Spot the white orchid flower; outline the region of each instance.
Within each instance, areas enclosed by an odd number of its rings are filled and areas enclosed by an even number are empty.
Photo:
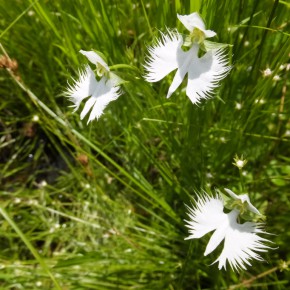
[[[191,34],[191,36],[194,36],[199,43],[203,42],[204,39],[213,37],[217,34],[214,31],[205,29],[205,25],[202,19],[197,12],[195,12],[189,15],[181,15],[177,14],[177,17]]]
[[[117,99],[121,94],[120,88],[115,81],[108,78],[106,73],[109,72],[109,68],[105,61],[94,51],[85,51],[81,50],[80,52],[88,58],[88,60],[97,66],[97,71],[100,78],[101,79],[97,80],[94,72],[88,64],[83,71],[79,71],[79,75],[78,80],[74,80],[74,84],[69,86],[65,94],[74,104],[74,112],[78,109],[81,103],[84,99],[88,98],[82,111],[80,116],[82,120],[91,110],[88,120],[88,123],[93,120],[98,118],[102,115],[104,110],[108,104],[112,101]]]
[[[223,249],[220,255],[213,263],[218,262],[218,269],[226,268],[227,260],[232,269],[237,271],[241,269],[246,269],[246,265],[251,266],[250,260],[253,259],[263,261],[262,257],[256,252],[266,252],[269,247],[264,244],[266,242],[270,242],[270,241],[259,236],[258,234],[268,234],[262,230],[262,224],[260,223],[246,222],[242,224],[237,222],[237,218],[240,213],[236,208],[227,214],[223,212],[224,206],[222,198],[218,195],[214,197],[211,197],[205,193],[204,196],[198,197],[196,205],[192,207],[187,206],[189,213],[188,211],[189,220],[185,220],[186,225],[189,229],[189,236],[185,239],[195,239],[203,237],[207,233],[214,231],[207,245],[204,255],[206,256],[215,250],[221,243],[224,239],[224,244]]]
[[[167,34],[162,34],[156,45],[149,48],[149,57],[144,67],[147,71],[145,78],[148,82],[156,82],[162,79],[171,72],[177,69],[177,71],[167,94],[168,99],[172,94],[180,85],[187,74],[188,77],[186,93],[193,104],[199,103],[201,99],[206,99],[212,96],[214,89],[218,87],[218,82],[227,76],[231,68],[228,64],[227,58],[222,48],[208,51],[202,56],[198,58],[199,45],[195,42],[187,52],[182,49],[183,41],[182,36],[176,31],[168,31]]]

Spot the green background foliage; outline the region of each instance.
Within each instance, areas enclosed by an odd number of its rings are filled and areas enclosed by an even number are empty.
[[[288,1],[258,0],[218,1],[210,0],[198,1],[64,0],[58,1],[0,0],[0,35],[2,62],[6,52],[18,64],[18,68],[0,70],[0,183],[1,187],[0,276],[0,289],[242,289],[249,285],[254,289],[289,289],[289,275],[287,271],[279,271],[280,260],[289,261],[289,186],[290,172],[289,71],[285,66],[289,63],[290,43],[289,19],[290,7]],[[267,262],[253,262],[246,272],[235,273],[231,269],[219,271],[216,265],[209,266],[218,254],[202,256],[209,236],[199,240],[183,241],[188,234],[183,221],[186,217],[186,205],[202,190],[212,192],[229,188],[238,194],[248,193],[253,203],[266,217],[267,231],[276,234],[269,237],[277,248],[263,255]],[[186,32],[175,14],[189,14],[196,11],[201,14],[208,28],[218,33],[214,41],[230,44],[228,51],[233,68],[229,76],[223,81],[214,98],[194,106],[185,95],[185,82],[169,99],[165,97],[173,75],[155,84],[146,83],[143,78],[147,49],[163,30],[177,28],[182,34]],[[81,49],[88,50],[95,49],[103,53],[111,66],[116,65],[114,72],[127,81],[122,87],[124,94],[108,106],[100,120],[86,125],[86,120],[80,121],[78,112],[72,113],[71,103],[62,95],[68,83],[87,62],[86,58],[77,52]],[[232,163],[236,154],[249,160],[247,164],[240,172]],[[269,67],[273,74],[265,78],[262,72]],[[276,75],[281,77],[276,81],[272,78]]]

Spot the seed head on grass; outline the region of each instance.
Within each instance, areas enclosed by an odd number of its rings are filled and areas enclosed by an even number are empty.
[[[268,234],[263,231],[261,223],[250,222],[240,223],[237,220],[241,213],[240,207],[235,207],[228,213],[224,213],[224,202],[220,194],[212,197],[206,193],[198,197],[195,206],[191,207],[187,206],[189,220],[185,220],[186,225],[189,229],[189,236],[185,239],[195,239],[200,238],[208,233],[214,231],[207,245],[204,255],[206,256],[212,252],[224,241],[223,249],[221,254],[213,263],[219,262],[218,269],[226,268],[227,260],[233,270],[238,271],[242,269],[246,270],[246,265],[251,266],[250,260],[255,259],[263,262],[263,258],[256,252],[266,252],[269,247],[263,243],[270,241],[257,235],[260,234]],[[239,196],[235,194],[230,190],[226,189],[230,196],[242,203],[243,207],[256,214],[261,214],[251,203],[247,195]]]
[[[242,154],[240,158],[238,155],[235,155],[233,165],[237,167],[240,170],[246,165],[248,161],[245,159],[243,159],[243,155]]]
[[[97,78],[94,72],[88,64],[84,70],[80,70],[79,73],[78,79],[74,80],[73,84],[69,86],[65,94],[74,104],[74,112],[78,109],[81,103],[84,99],[88,98],[82,111],[80,116],[82,120],[91,110],[90,115],[88,119],[88,123],[93,120],[98,118],[102,115],[104,110],[110,102],[116,100],[121,94],[120,88],[116,79],[112,78],[109,72],[110,70],[108,66],[101,56],[93,51],[85,51],[81,50],[80,52],[87,57],[90,62],[96,65]]]

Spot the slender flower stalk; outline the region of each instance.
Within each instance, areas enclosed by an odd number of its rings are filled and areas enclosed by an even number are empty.
[[[219,194],[214,197],[209,196],[206,192],[204,195],[198,197],[195,206],[191,207],[187,206],[189,220],[185,220],[186,224],[189,229],[189,236],[185,239],[195,239],[200,238],[212,231],[213,233],[207,245],[204,255],[206,256],[212,252],[224,241],[223,249],[220,255],[213,263],[218,262],[218,269],[226,268],[227,261],[229,263],[232,269],[238,271],[242,269],[246,270],[246,266],[251,266],[250,260],[255,259],[263,262],[263,258],[257,253],[262,252],[266,252],[269,247],[263,243],[271,242],[257,234],[267,234],[262,228],[262,223],[246,222],[242,224],[237,221],[240,214],[239,210],[235,208],[228,213],[224,213],[224,202]],[[250,203],[248,198],[245,199],[249,204],[249,209],[255,213],[260,212]],[[226,190],[232,194],[232,191]],[[244,201],[244,197],[240,198]]]
[[[96,71],[99,79],[96,79],[96,75],[89,65],[86,66],[84,70],[79,70],[79,75],[77,80],[73,80],[73,84],[68,86],[68,88],[65,94],[74,104],[72,107],[74,107],[74,112],[77,110],[84,99],[88,98],[82,111],[80,117],[82,119],[90,112],[88,123],[93,120],[98,118],[102,115],[104,110],[108,104],[112,101],[117,99],[121,94],[120,88],[117,83],[115,79],[110,77],[109,71],[110,71],[108,66],[101,56],[99,56],[96,52],[92,51],[85,51],[81,50],[80,52],[87,57],[90,62],[96,65]]]
[[[183,37],[177,30],[168,31],[161,34],[161,38],[157,40],[157,43],[148,49],[149,54],[144,67],[146,71],[145,79],[149,82],[157,82],[173,71],[177,70],[166,97],[169,98],[181,84],[186,76],[188,77],[186,93],[193,104],[199,103],[201,99],[206,99],[214,95],[214,91],[218,86],[220,81],[227,76],[231,68],[228,64],[228,60],[224,48],[212,49],[208,50],[199,58],[199,51],[206,37],[214,37],[215,32],[205,29],[205,25],[200,17],[196,12],[190,15],[178,15],[179,19],[190,32],[190,36],[191,42],[188,50],[184,51],[183,47],[185,44]]]

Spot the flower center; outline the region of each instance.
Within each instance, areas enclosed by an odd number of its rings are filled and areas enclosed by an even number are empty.
[[[242,201],[243,200],[237,199],[239,200],[235,200],[232,204],[231,207],[237,209],[240,213],[241,214],[243,215],[246,211],[247,213],[247,203]]]
[[[194,28],[192,32],[190,33],[190,37],[192,42],[197,42],[199,44],[203,43],[205,39],[205,35],[204,32],[197,28]]]
[[[101,77],[107,73],[107,69],[102,65],[100,63],[96,63],[96,72],[99,77]]]

